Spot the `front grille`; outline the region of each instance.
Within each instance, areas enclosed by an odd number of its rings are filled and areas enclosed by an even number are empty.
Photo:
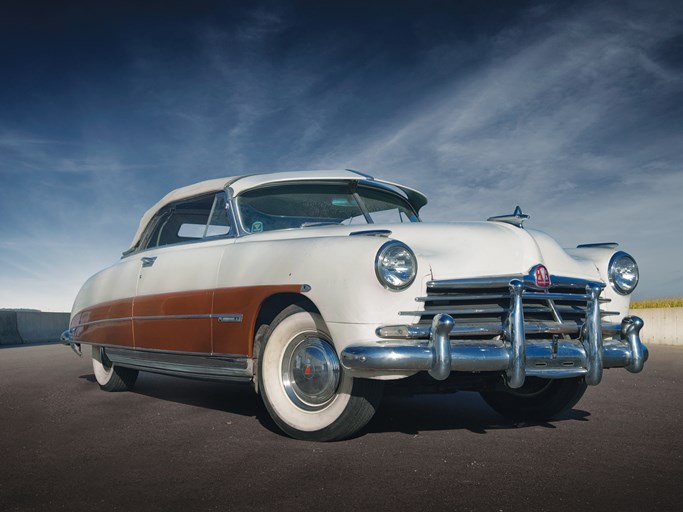
[[[401,315],[420,316],[417,327],[429,327],[436,314],[444,313],[454,317],[455,327],[450,336],[454,338],[489,338],[497,336],[504,336],[511,306],[510,280],[517,279],[525,283],[522,298],[526,336],[529,339],[545,339],[555,336],[560,336],[567,339],[575,339],[579,337],[586,318],[586,311],[589,298],[586,292],[587,281],[575,280],[553,276],[553,283],[549,289],[541,290],[532,282],[519,276],[484,279],[433,281],[428,283],[426,296],[416,298],[417,303],[424,303],[424,310],[416,308],[416,311],[403,311]],[[602,317],[617,313],[601,311]],[[602,304],[610,301],[607,299],[599,299]]]

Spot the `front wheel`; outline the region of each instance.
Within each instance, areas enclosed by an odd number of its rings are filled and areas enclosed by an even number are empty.
[[[274,320],[266,337],[258,361],[258,387],[267,410],[280,429],[293,438],[314,441],[330,441],[349,437],[365,426],[373,416],[380,401],[383,387],[381,381],[353,378],[343,370],[327,328],[319,314],[308,312],[296,306],[289,306]]]
[[[551,380],[529,377],[521,388],[502,391],[484,391],[480,393],[485,402],[498,413],[506,417],[513,419],[541,421],[548,420],[572,408],[581,398],[586,390],[587,386],[583,378],[575,378]]]
[[[111,392],[131,390],[134,386],[139,372],[136,370],[116,366],[109,360],[103,347],[92,346],[92,360],[95,377],[99,385],[102,390]]]

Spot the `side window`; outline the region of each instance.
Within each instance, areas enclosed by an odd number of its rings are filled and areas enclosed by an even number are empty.
[[[171,204],[160,210],[150,223],[147,234],[143,238],[143,248],[149,248],[210,238],[232,236],[229,211],[229,205],[226,201],[224,192],[200,197],[185,201]]]

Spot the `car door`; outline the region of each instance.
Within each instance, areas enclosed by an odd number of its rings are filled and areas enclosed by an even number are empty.
[[[140,261],[139,281],[133,307],[133,327],[136,349],[145,349],[202,354],[212,353],[212,304],[217,272],[225,245],[234,243],[224,194],[220,193],[170,205],[166,211],[160,213],[153,231],[147,241],[147,249],[139,253]]]

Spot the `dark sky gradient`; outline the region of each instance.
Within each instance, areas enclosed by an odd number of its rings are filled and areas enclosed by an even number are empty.
[[[421,189],[432,201],[423,211],[424,220],[474,220],[509,212],[519,203],[533,218],[527,225],[548,231],[566,246],[595,241],[620,241],[641,263],[642,281],[636,297],[683,296],[683,200],[683,11],[678,2],[463,2],[365,3],[201,2],[21,2],[2,2],[0,32],[0,307],[32,307],[49,310],[68,310],[81,282],[90,274],[115,261],[128,244],[144,211],[168,190],[207,178],[257,172],[349,167]]]

